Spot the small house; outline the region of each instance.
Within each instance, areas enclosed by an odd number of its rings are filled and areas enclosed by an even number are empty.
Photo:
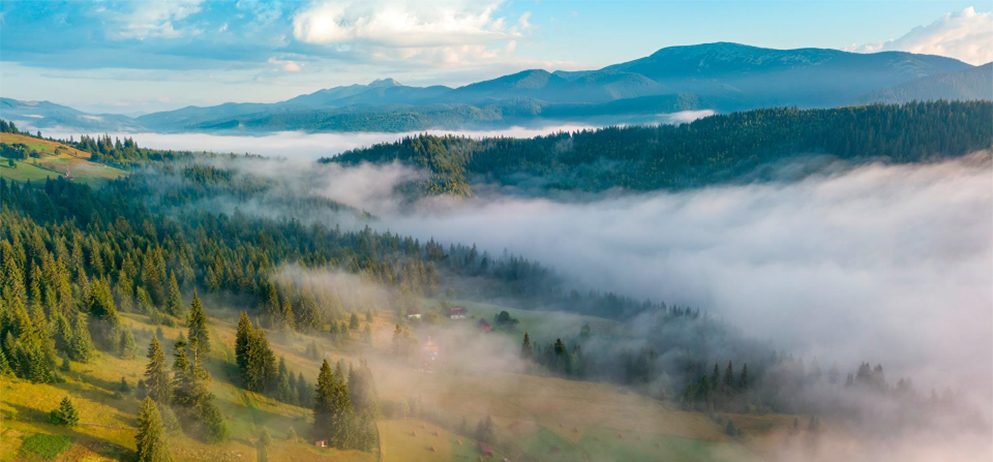
[[[482,455],[486,457],[492,457],[493,455],[492,449],[488,444],[480,442],[479,444],[479,448]]]
[[[421,319],[422,315],[422,314],[419,308],[412,308],[407,311],[406,317],[408,320],[411,319]]]
[[[487,322],[485,318],[481,318],[477,324],[477,328],[482,332],[492,332],[493,330],[493,326],[488,322]]]
[[[463,306],[457,306],[450,309],[449,319],[466,319],[467,309]]]
[[[315,446],[319,448],[327,448],[327,441],[325,440],[317,440],[319,441],[315,441]]]

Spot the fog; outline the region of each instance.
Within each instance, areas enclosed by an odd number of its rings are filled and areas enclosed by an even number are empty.
[[[952,388],[989,424],[993,404],[993,168],[988,151],[956,160],[920,165],[846,165],[835,162],[782,166],[790,181],[772,181],[671,192],[638,193],[618,190],[596,195],[530,197],[495,186],[478,187],[475,198],[432,197],[413,202],[397,193],[398,186],[425,178],[428,173],[397,164],[355,166],[317,165],[299,158],[278,162],[261,159],[211,159],[244,174],[282,180],[296,193],[332,199],[375,214],[367,223],[375,228],[448,242],[474,244],[496,256],[507,250],[553,267],[581,289],[594,288],[695,308],[724,318],[746,335],[825,366],[836,362],[845,374],[864,361],[885,366],[887,378],[911,377],[919,393]],[[839,432],[821,440],[818,447],[784,448],[783,461],[810,457],[814,460],[934,460],[943,455],[962,460],[984,460],[990,445],[989,438],[922,431],[873,442],[871,452],[856,439]],[[517,343],[500,339],[467,348],[471,332],[431,332],[439,342],[473,354],[452,356],[447,363],[460,370],[493,369],[512,375],[512,380],[489,383],[493,390],[513,389],[526,381],[513,354]],[[328,283],[340,292],[359,284],[354,276],[311,274],[293,266],[280,271],[296,285]],[[411,381],[425,382],[423,388],[444,389],[463,387],[466,383],[436,377],[381,371],[384,386],[400,388]],[[864,413],[881,404],[870,398],[863,403]],[[390,341],[380,331],[376,342]],[[365,300],[365,306],[387,304]]]
[[[114,133],[112,137],[132,137],[140,146],[172,150],[203,151],[222,153],[253,154],[299,160],[313,160],[320,157],[330,157],[349,150],[386,142],[391,142],[410,136],[426,133],[436,135],[454,134],[477,138],[486,137],[506,137],[525,138],[565,131],[575,131],[595,127],[587,124],[556,124],[537,128],[513,127],[496,130],[428,130],[417,132],[390,133],[384,132],[342,132],[312,133],[289,131],[260,134],[256,136],[192,133]],[[672,120],[680,122],[692,121],[703,115],[711,115],[705,111],[693,111],[693,114],[675,113]],[[79,133],[63,129],[47,131],[43,135],[58,138],[79,137]]]
[[[356,199],[353,188],[329,187],[314,192],[368,209],[382,218],[378,226],[448,242],[474,243],[496,255],[505,249],[537,259],[576,279],[578,287],[594,287],[698,308],[723,317],[752,335],[826,364],[836,360],[848,370],[864,360],[884,364],[891,377],[910,376],[923,390],[965,384],[988,406],[993,379],[993,272],[993,182],[987,154],[962,160],[922,166],[871,165],[787,184],[773,183],[711,188],[678,193],[608,194],[591,201],[569,202],[501,196],[479,197],[465,201],[440,198],[422,201],[404,214],[382,205],[382,195]],[[380,172],[394,167],[366,167],[369,180],[388,178]],[[364,182],[353,170],[347,182]],[[346,177],[330,174],[329,185]]]
[[[561,132],[568,132],[596,128],[601,125],[579,122],[572,123],[566,122],[548,121],[544,125],[536,123],[532,126],[513,126],[505,128],[486,130],[467,130],[431,129],[420,131],[395,133],[383,132],[335,132],[313,133],[294,131],[286,131],[254,134],[162,133],[149,132],[129,133],[113,133],[109,136],[122,138],[131,137],[141,146],[158,149],[215,152],[220,153],[248,153],[272,157],[281,157],[293,160],[311,160],[321,157],[330,157],[349,150],[392,141],[420,134],[465,136],[474,138],[497,137],[527,138]],[[651,118],[651,123],[666,123],[677,124],[688,123],[714,114],[714,110],[696,110],[657,115]],[[77,130],[61,127],[43,131],[44,135],[60,139],[77,138],[81,135]]]

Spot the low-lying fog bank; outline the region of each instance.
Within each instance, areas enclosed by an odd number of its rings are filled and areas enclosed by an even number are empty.
[[[382,218],[381,227],[445,241],[474,243],[496,255],[505,249],[545,262],[588,286],[695,307],[723,316],[752,336],[770,339],[793,352],[853,366],[863,360],[884,364],[893,376],[910,376],[922,387],[967,386],[988,407],[993,377],[993,182],[987,154],[956,161],[919,166],[870,165],[834,175],[813,177],[796,183],[719,187],[685,192],[610,196],[580,204],[505,197],[476,198],[464,202],[441,199],[422,200],[414,212],[400,213],[376,200],[363,202]],[[329,189],[321,192],[348,202],[357,200]]]

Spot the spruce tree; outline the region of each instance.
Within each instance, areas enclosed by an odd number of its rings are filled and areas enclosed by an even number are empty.
[[[193,390],[195,381],[192,375],[188,354],[186,347],[186,339],[181,335],[174,343],[173,354],[173,383],[172,404],[177,407],[177,412],[188,418],[191,417],[190,413],[194,403]]]
[[[73,360],[79,362],[88,362],[93,356],[94,352],[94,348],[89,331],[81,313],[76,313],[73,323],[72,337],[70,341],[68,355]]]
[[[138,352],[136,341],[131,329],[128,327],[123,327],[122,334],[120,338],[119,352],[123,359],[132,359],[137,356]]]
[[[137,462],[166,462],[170,461],[163,430],[163,423],[156,403],[150,398],[144,398],[138,416],[138,431],[136,435]]]
[[[323,362],[317,378],[317,384],[314,396],[314,418],[313,435],[316,440],[325,440],[329,439],[329,429],[335,424],[334,420],[336,408],[334,377],[326,358]]]
[[[153,337],[149,347],[147,357],[149,361],[144,374],[144,384],[148,397],[159,403],[169,403],[172,398],[172,393],[169,376],[166,366],[166,358],[156,337]]]
[[[77,412],[68,395],[61,400],[59,407],[51,412],[50,416],[50,420],[52,424],[72,427],[77,425],[79,421],[78,410]]]
[[[254,328],[246,312],[242,312],[239,317],[236,334],[235,350],[236,364],[244,381],[248,359],[248,354],[249,348],[254,339],[255,333]]]
[[[533,353],[529,335],[526,331],[525,333],[522,344],[521,354],[521,358],[527,360],[532,359]]]
[[[11,373],[12,369],[4,353],[2,348],[0,348],[0,375],[6,375]]]
[[[332,377],[332,404],[333,414],[331,418],[332,423],[329,440],[335,447],[340,449],[353,448],[355,440],[355,419],[354,412],[352,408],[347,385],[344,380],[344,371],[340,361]]]
[[[188,336],[191,343],[195,338],[199,345],[199,350],[204,353],[211,352],[209,334],[207,326],[207,320],[200,300],[195,288],[188,317]]]
[[[168,287],[168,296],[166,306],[166,311],[173,316],[181,316],[183,309],[183,304],[178,283],[174,272],[170,272]]]
[[[282,311],[282,317],[285,328],[292,330],[296,329],[296,318],[289,297],[285,297],[283,300]]]
[[[257,462],[268,462],[268,449],[272,443],[272,439],[266,427],[262,426],[260,430],[258,440],[256,445],[257,453]]]
[[[302,372],[298,373],[297,382],[297,394],[299,405],[303,407],[309,407],[313,405],[313,388],[309,385],[304,377]]]

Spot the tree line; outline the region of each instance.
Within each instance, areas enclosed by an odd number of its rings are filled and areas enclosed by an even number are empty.
[[[605,191],[614,187],[635,190],[682,189],[736,181],[762,165],[799,155],[828,154],[847,160],[885,159],[899,163],[919,162],[962,155],[991,147],[993,103],[986,101],[933,101],[891,105],[874,105],[821,109],[772,108],[715,115],[680,125],[632,126],[558,133],[529,139],[420,135],[347,152],[321,161],[346,164],[403,162],[432,172],[431,177],[416,184],[417,194],[471,195],[475,184],[492,183],[528,189],[539,183],[539,193],[550,190]]]

